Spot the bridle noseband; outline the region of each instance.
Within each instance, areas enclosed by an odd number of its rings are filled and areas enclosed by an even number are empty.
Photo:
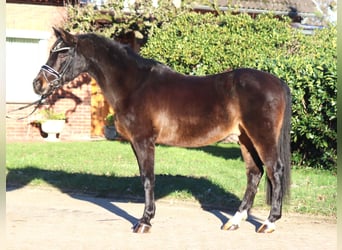
[[[55,89],[57,89],[63,85],[62,81],[61,81],[63,77],[71,63],[74,58],[74,53],[75,49],[72,47],[64,47],[60,48],[55,48],[51,50],[51,53],[54,53],[62,51],[67,51],[69,52],[69,56],[66,63],[63,66],[60,73],[47,64],[43,65],[41,68],[42,73],[45,79],[48,83],[50,88],[48,93],[52,93]],[[46,73],[53,76],[55,78],[51,81],[49,81],[47,76]]]

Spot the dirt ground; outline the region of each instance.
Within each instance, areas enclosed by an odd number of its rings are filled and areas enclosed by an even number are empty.
[[[116,201],[112,199],[97,198],[84,195],[62,193],[57,189],[25,187],[21,189],[14,189],[6,193],[7,220],[6,218],[7,249],[11,250],[40,249],[48,250],[59,249],[97,249],[222,249],[302,249],[311,249],[330,250],[337,249],[337,229],[336,220],[331,218],[311,217],[295,214],[284,214],[282,219],[277,222],[277,230],[271,234],[256,234],[256,229],[267,216],[267,211],[254,210],[248,221],[243,222],[240,229],[234,232],[220,230],[220,227],[233,215],[219,210],[203,210],[198,204],[177,202],[166,200],[157,201],[157,211],[156,216],[152,221],[152,231],[147,234],[134,234],[131,230],[132,226],[142,214],[143,204],[139,203]]]

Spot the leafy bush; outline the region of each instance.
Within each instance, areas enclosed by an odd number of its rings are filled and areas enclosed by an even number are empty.
[[[306,36],[297,30],[291,29],[289,19],[279,20],[270,15],[260,15],[254,20],[249,15],[214,14],[197,14],[184,9],[176,9],[167,1],[158,1],[161,7],[157,9],[150,5],[151,1],[138,3],[132,6],[130,14],[122,12],[122,4],[114,1],[110,1],[99,11],[95,11],[92,4],[82,8],[76,7],[69,7],[69,13],[65,28],[74,32],[95,32],[111,38],[123,38],[132,32],[135,38],[148,42],[141,52],[143,56],[153,58],[162,62],[178,71],[186,74],[199,75],[211,74],[240,67],[248,67],[260,69],[273,73],[288,83],[293,94],[292,141],[293,165],[301,166],[336,170],[336,121],[336,26],[329,27],[317,32],[312,36]]]
[[[154,28],[160,25],[161,23],[169,21],[184,10],[183,8],[177,8],[169,1],[164,0],[158,1],[159,6],[158,10],[152,5],[152,1],[137,1],[133,4],[126,6],[127,9],[124,8],[124,1],[108,0],[98,11],[95,6],[96,5],[90,4],[81,7],[76,5],[68,7],[68,18],[65,24],[66,29],[73,32],[93,32],[108,37],[118,39],[125,39],[133,37],[143,43],[147,40],[148,36],[153,32]]]
[[[156,29],[141,52],[142,56],[153,58],[166,64],[177,71],[187,74],[196,75],[203,75],[216,73],[231,69],[242,67],[251,67],[270,72],[287,82],[291,89],[293,97],[292,138],[293,165],[301,167],[309,167],[336,170],[337,151],[336,146],[337,141],[336,124],[336,98],[337,94],[336,85],[337,76],[336,69],[336,26],[332,26],[316,32],[311,36],[303,35],[299,30],[291,28],[289,19],[279,20],[270,15],[260,15],[255,19],[243,14],[239,15],[223,14],[219,15],[207,14],[187,13],[178,16],[169,22]]]

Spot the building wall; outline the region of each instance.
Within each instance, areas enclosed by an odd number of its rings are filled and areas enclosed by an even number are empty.
[[[10,112],[24,106],[29,102],[25,101],[6,102],[6,107],[7,115],[11,117],[6,119],[6,139],[9,141],[21,141],[25,140],[36,141],[42,141],[46,135],[41,131],[40,126],[36,121],[38,120],[40,115],[39,110],[46,108],[51,107],[57,112],[65,112],[67,119],[65,126],[60,136],[60,140],[75,140],[90,139],[91,135],[91,85],[90,87],[91,78],[85,74],[79,77],[75,80],[67,84],[61,89],[55,92],[55,94],[41,107],[33,114],[28,117],[18,121],[17,118],[23,117],[32,112],[34,106],[29,107],[18,111]],[[46,46],[47,53],[55,39],[52,30],[52,26],[60,27],[66,19],[66,7],[61,7],[36,5],[16,4],[6,3],[6,34],[19,34],[23,37],[30,38],[34,33],[41,32],[48,32],[48,36]],[[7,69],[5,74],[18,74],[19,72],[11,69]],[[32,84],[33,79],[29,79],[28,81],[21,84]],[[6,85],[11,84],[6,82]]]
[[[40,5],[16,4],[6,3],[6,29],[26,30],[45,31],[51,31],[51,26],[61,26],[66,19],[67,15],[65,7],[48,6]]]

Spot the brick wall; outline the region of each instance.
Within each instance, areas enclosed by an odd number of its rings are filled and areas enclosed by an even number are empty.
[[[19,103],[6,103],[6,109],[7,113],[11,118],[6,119],[6,139],[9,141],[43,141],[47,135],[42,131],[38,122],[41,118],[41,110],[51,108],[56,112],[65,114],[67,119],[63,130],[59,136],[60,140],[86,140],[91,138],[91,88],[90,83],[91,79],[87,74],[83,74],[73,81],[65,85],[54,93],[51,97],[47,99],[44,103],[38,110],[28,117],[21,120],[16,119],[28,115],[32,111],[34,106],[29,107],[22,110],[11,112],[12,111],[27,104]]]
[[[9,113],[9,111],[14,110],[18,108],[23,106],[24,104],[11,103],[7,103],[6,105],[6,109],[7,115],[11,117],[6,119],[6,138],[8,141],[31,140],[38,140],[43,138],[40,134],[38,129],[34,128],[30,123],[33,119],[34,121],[34,116],[20,120],[16,120],[16,118],[23,117],[29,114],[32,110],[32,108],[28,108],[20,111],[12,112],[14,113]]]
[[[63,112],[66,116],[67,120],[64,128],[60,136],[60,140],[75,140],[90,139],[91,135],[91,85],[90,87],[91,78],[87,74],[83,74],[73,81],[67,84],[61,89],[57,90],[53,97],[48,100],[49,106],[52,106],[56,112]]]

